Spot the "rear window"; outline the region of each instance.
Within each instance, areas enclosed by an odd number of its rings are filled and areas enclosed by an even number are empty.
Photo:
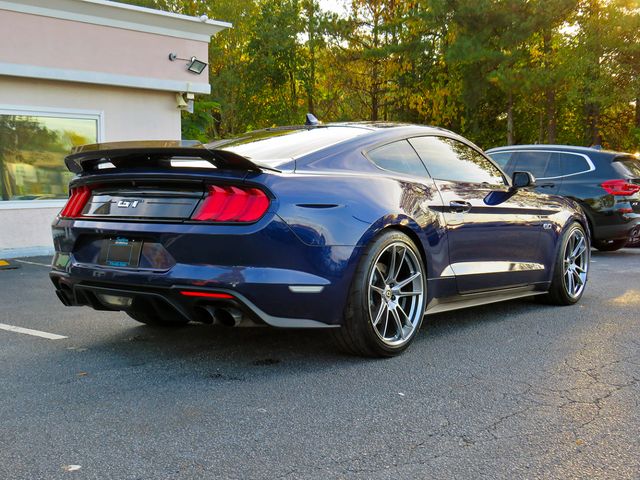
[[[561,163],[563,168],[562,173],[564,175],[571,175],[590,171],[590,166],[585,158],[581,155],[574,154],[568,153],[556,153]]]
[[[208,144],[207,148],[228,150],[247,158],[258,164],[274,167],[310,153],[370,132],[368,129],[353,127],[318,127],[311,129],[273,129],[251,132],[233,139],[219,141]]]
[[[622,157],[615,160],[614,163],[621,172],[622,173],[628,176],[636,178],[640,178],[640,159],[636,157]]]
[[[400,173],[425,177],[427,176],[427,170],[419,157],[413,148],[406,140],[402,140],[385,145],[367,153],[368,157],[377,165],[383,169]]]

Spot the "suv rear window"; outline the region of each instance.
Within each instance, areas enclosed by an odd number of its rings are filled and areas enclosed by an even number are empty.
[[[571,175],[590,171],[590,167],[589,165],[583,156],[575,154],[569,153],[557,153],[558,158],[562,166],[562,175]]]
[[[640,178],[640,159],[633,157],[621,157],[614,160],[614,165],[617,165],[619,170],[623,170],[620,172],[628,176],[636,178]]]

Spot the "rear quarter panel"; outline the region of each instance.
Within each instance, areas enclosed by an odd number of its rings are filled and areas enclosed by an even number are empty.
[[[578,202],[569,198],[556,195],[535,194],[540,197],[540,202],[544,206],[543,227],[540,238],[541,248],[543,252],[547,269],[549,273],[548,280],[551,281],[555,268],[555,261],[560,247],[563,234],[573,222],[577,222],[584,228],[588,238],[590,238],[590,229],[588,220],[582,208]]]
[[[313,173],[307,172],[283,176],[273,175],[265,176],[264,182],[279,200],[278,215],[301,241],[310,247],[343,246],[365,246],[385,228],[396,228],[404,231],[412,237],[427,259],[427,273],[430,278],[443,270],[449,264],[446,237],[446,231],[442,214],[442,201],[435,185],[430,179],[419,180],[413,177],[389,176],[383,172],[374,171],[370,174],[344,172],[324,173]]]

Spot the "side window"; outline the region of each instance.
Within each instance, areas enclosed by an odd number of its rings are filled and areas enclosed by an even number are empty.
[[[534,151],[523,151],[519,152],[514,152],[513,157],[514,164],[513,171],[527,171],[533,174],[537,178],[544,178],[550,159],[551,153],[542,151],[538,152]]]
[[[488,153],[488,156],[495,162],[504,170],[506,170],[507,166],[512,155],[512,152],[497,152],[495,153]]]
[[[411,143],[425,163],[430,174],[435,179],[474,183],[487,183],[493,185],[504,185],[505,181],[499,169],[481,154],[472,148],[458,141],[443,137],[425,136],[409,139]]]
[[[424,177],[428,175],[424,165],[412,147],[406,140],[402,140],[388,144],[371,151],[367,152],[367,156],[378,166],[383,169],[404,174],[419,176]]]
[[[566,153],[557,153],[553,155],[558,155],[559,162],[562,166],[562,173],[559,175],[569,175],[589,171],[590,167],[585,158],[579,155],[570,154]]]
[[[562,158],[564,154],[560,153],[553,153],[550,157],[547,167],[542,178],[552,178],[559,177],[563,175],[563,158]]]

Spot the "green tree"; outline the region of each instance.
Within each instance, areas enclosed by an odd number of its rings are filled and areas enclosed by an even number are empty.
[[[222,137],[278,123],[301,123],[304,111],[315,112],[322,121],[369,119],[428,123],[454,129],[485,147],[506,143],[557,142],[589,145],[602,139],[608,147],[633,150],[640,144],[640,7],[637,0],[343,0],[344,14],[323,12],[317,0],[238,0],[230,3],[205,0],[126,0],[130,3],[192,15],[204,15],[232,22],[234,26],[213,37],[209,52],[211,95],[197,97],[195,114],[183,113],[183,135],[201,138]]]

